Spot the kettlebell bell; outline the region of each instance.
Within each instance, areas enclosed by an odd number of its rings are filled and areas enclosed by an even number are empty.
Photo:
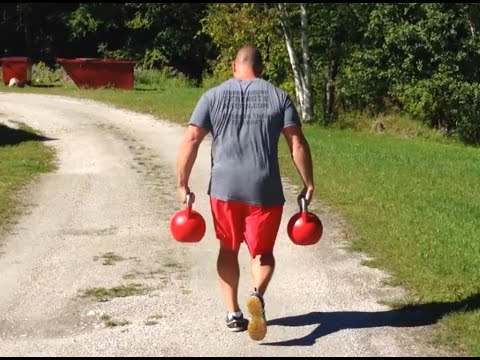
[[[294,244],[303,246],[316,244],[320,239],[323,233],[323,226],[319,218],[315,214],[308,212],[307,199],[303,196],[299,198],[300,212],[299,212],[292,216],[287,225],[287,231],[291,240]]]
[[[184,243],[193,243],[200,242],[205,235],[206,227],[205,221],[201,214],[191,208],[196,198],[192,192],[186,195],[186,208],[175,213],[171,219],[170,226],[171,234],[176,241]]]

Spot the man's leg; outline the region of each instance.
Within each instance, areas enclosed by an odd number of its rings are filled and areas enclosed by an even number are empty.
[[[263,297],[274,271],[275,261],[273,254],[264,254],[262,255],[256,255],[251,261],[251,268],[253,279],[254,289],[247,301],[247,306],[250,316],[249,324],[247,329],[250,337],[256,341],[262,340],[265,336],[267,332],[267,325],[265,315],[265,305]]]
[[[220,285],[226,307],[228,312],[239,312],[240,308],[238,302],[238,290],[240,273],[238,259],[238,249],[233,251],[230,247],[226,247],[220,240],[220,248],[217,261],[217,270],[219,277]]]
[[[253,287],[263,296],[266,291],[274,272],[275,266],[275,260],[273,251],[280,225],[283,211],[283,206],[276,206],[263,208],[261,207],[251,206],[246,228],[246,241],[251,257],[251,269],[253,280]]]
[[[254,288],[263,296],[267,289],[269,283],[273,275],[275,266],[275,259],[273,254],[264,254],[255,256],[251,261],[251,269],[253,280]]]
[[[238,251],[243,238],[243,232],[242,217],[238,210],[238,205],[211,198],[211,204],[215,230],[217,237],[220,241],[220,247],[217,260],[217,271],[224,302],[227,312],[227,327],[232,331],[241,331],[246,330],[246,322],[240,309],[238,302],[238,291],[240,272],[238,260]]]
[[[254,290],[247,301],[247,307],[250,314],[250,321],[248,327],[248,331],[251,338],[257,341],[261,340],[265,337],[267,330],[267,325],[265,317],[265,305],[263,297],[266,291],[274,272],[275,266],[275,259],[273,254],[273,250],[280,224],[283,210],[283,206],[274,206],[276,207],[251,209],[251,214],[247,220],[247,237],[246,241],[251,255],[251,269],[253,280]]]

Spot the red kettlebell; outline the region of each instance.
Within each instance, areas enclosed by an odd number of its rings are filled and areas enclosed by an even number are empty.
[[[323,233],[323,226],[319,218],[315,214],[308,212],[307,202],[304,196],[299,198],[300,212],[292,216],[287,226],[287,231],[291,240],[294,244],[303,246],[316,244],[320,239]]]
[[[204,219],[201,214],[191,208],[195,199],[193,192],[186,195],[186,208],[175,213],[171,219],[170,226],[171,234],[176,241],[186,243],[193,243],[200,242],[203,237],[205,236],[206,226]]]

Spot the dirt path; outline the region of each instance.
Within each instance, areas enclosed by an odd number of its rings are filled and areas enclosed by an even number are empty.
[[[170,238],[168,225],[171,214],[180,208],[175,190],[175,157],[183,128],[160,121],[149,116],[112,108],[95,102],[51,96],[1,93],[0,101],[0,123],[9,119],[24,122],[53,140],[45,143],[57,149],[59,169],[43,177],[27,191],[32,204],[11,233],[2,236],[4,254],[0,257],[0,356],[304,356],[422,356],[443,355],[416,340],[429,329],[413,316],[408,318],[379,304],[378,300],[401,295],[401,291],[383,286],[385,277],[380,271],[360,266],[361,257],[343,250],[345,238],[341,219],[332,214],[324,217],[325,234],[318,246],[305,248],[293,246],[284,230],[280,232],[277,248],[277,269],[266,297],[269,328],[266,340],[257,343],[250,340],[246,333],[230,333],[225,329],[223,304],[217,282],[215,264],[218,244],[214,237],[206,192],[210,164],[209,141],[202,145],[193,171],[191,187],[196,194],[195,208],[203,214],[207,223],[207,235],[200,244],[178,244]],[[281,229],[286,229],[287,219],[297,211],[294,189],[285,185],[287,200]],[[242,269],[240,293],[246,297],[249,289],[248,257],[244,247],[241,253]],[[111,288],[123,286],[126,297],[113,297]],[[89,292],[97,297],[84,297]]]

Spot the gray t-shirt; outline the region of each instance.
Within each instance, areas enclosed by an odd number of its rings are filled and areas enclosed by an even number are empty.
[[[210,196],[226,201],[240,201],[261,206],[283,205],[285,201],[278,162],[278,141],[283,128],[296,125],[301,126],[297,111],[290,98],[285,92],[263,79],[243,80],[230,79],[222,84],[209,90],[202,96],[193,112],[189,123],[209,130],[212,135],[212,162],[211,177],[208,192]]]

